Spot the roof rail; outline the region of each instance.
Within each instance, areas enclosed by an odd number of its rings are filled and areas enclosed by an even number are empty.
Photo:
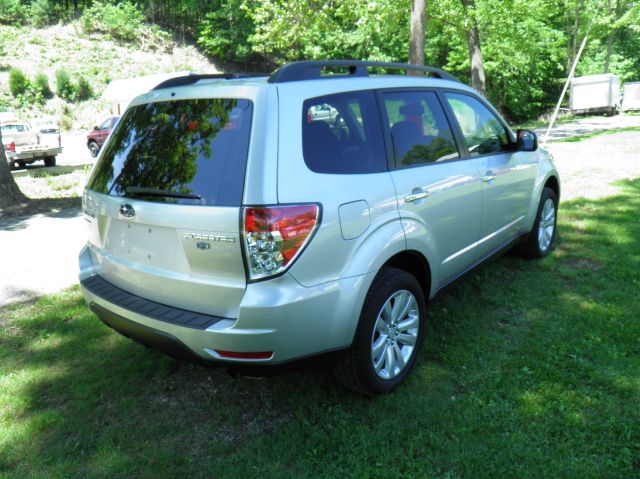
[[[434,77],[446,80],[460,82],[457,78],[450,74],[440,69],[434,67],[414,65],[403,63],[368,61],[342,60],[327,60],[323,61],[304,61],[288,63],[277,70],[269,77],[268,83],[281,83],[294,81],[341,77],[362,77],[369,76],[368,68],[383,68],[387,69],[421,71],[432,74]],[[348,73],[343,75],[333,75],[321,76],[322,69],[332,69],[338,68],[347,69]]]
[[[172,87],[183,86],[193,84],[201,80],[212,79],[235,79],[257,77],[263,77],[268,76],[268,74],[260,73],[253,73],[236,72],[232,73],[223,73],[201,74],[190,73],[187,75],[170,78],[156,85],[151,91]]]

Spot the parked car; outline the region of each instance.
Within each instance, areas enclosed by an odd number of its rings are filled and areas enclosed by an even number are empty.
[[[105,119],[100,126],[95,126],[93,130],[87,135],[87,146],[92,157],[96,157],[112,130],[119,120],[119,116],[115,116]]]
[[[34,163],[36,161],[42,160],[46,167],[55,166],[56,162],[56,156],[62,152],[59,135],[56,136],[55,140],[52,144],[42,140],[43,136],[36,130],[32,130],[28,122],[17,121],[0,122],[0,127],[2,135],[2,141],[7,159],[11,168],[23,168],[28,164]]]
[[[135,99],[118,124],[91,175],[83,195],[83,208],[89,230],[89,241],[80,254],[80,280],[87,304],[104,323],[138,342],[176,356],[236,368],[266,368],[313,357],[332,357],[337,377],[349,387],[367,394],[387,393],[402,383],[416,362],[425,336],[427,301],[470,270],[496,254],[514,246],[527,258],[543,258],[553,248],[561,180],[548,152],[538,148],[536,134],[525,130],[512,131],[486,99],[442,70],[399,64],[345,61],[316,61],[287,64],[269,77],[253,78],[236,75],[192,75],[174,79]],[[369,68],[422,70],[436,77],[369,75]],[[322,104],[336,111],[343,120],[342,126],[308,118]],[[320,71],[338,68],[350,74],[320,75]]]

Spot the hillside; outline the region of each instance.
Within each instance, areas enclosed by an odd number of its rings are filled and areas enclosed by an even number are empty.
[[[106,34],[84,34],[78,21],[63,25],[57,25],[39,29],[28,27],[0,26],[0,110],[16,111],[21,118],[28,119],[45,115],[60,119],[64,116],[71,129],[87,130],[110,112],[110,103],[100,97],[109,81],[151,74],[187,70],[202,72],[215,72],[218,68],[193,46],[174,41],[169,34],[158,30],[150,30],[135,44],[116,41]],[[40,71],[48,76],[51,89],[55,92],[55,72],[61,68],[67,70],[74,83],[81,76],[87,79],[94,92],[93,98],[83,102],[71,103],[54,96],[43,105],[23,104],[11,96],[9,89],[9,71],[12,67],[20,69],[31,79]]]

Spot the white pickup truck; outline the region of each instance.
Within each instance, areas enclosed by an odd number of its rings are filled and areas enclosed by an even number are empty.
[[[2,141],[7,159],[11,168],[22,168],[27,164],[40,160],[44,161],[45,166],[55,166],[56,162],[56,156],[62,152],[61,142],[59,132],[52,142],[50,138],[46,138],[38,131],[32,130],[29,124],[25,122],[15,121],[0,123],[0,128],[2,136]]]

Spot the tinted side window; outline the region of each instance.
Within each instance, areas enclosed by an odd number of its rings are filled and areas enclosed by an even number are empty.
[[[477,156],[505,151],[509,151],[511,147],[506,130],[494,114],[478,100],[468,95],[446,92],[445,96],[461,128],[470,156]]]
[[[431,92],[393,92],[384,94],[384,104],[391,133],[393,146],[397,161],[400,166],[406,166],[443,161],[459,158],[459,154],[455,144],[450,126],[435,93]]]
[[[97,164],[88,183],[88,189],[113,196],[141,198],[148,201],[225,206],[237,206],[241,204],[252,120],[252,102],[242,99],[196,99],[143,104],[129,108],[113,130],[112,136]]]
[[[382,139],[382,132],[374,93],[370,91],[359,91],[326,96],[306,100],[303,105],[303,118],[302,133],[304,161],[309,169],[317,173],[350,174],[381,172],[387,169],[384,145]]]

